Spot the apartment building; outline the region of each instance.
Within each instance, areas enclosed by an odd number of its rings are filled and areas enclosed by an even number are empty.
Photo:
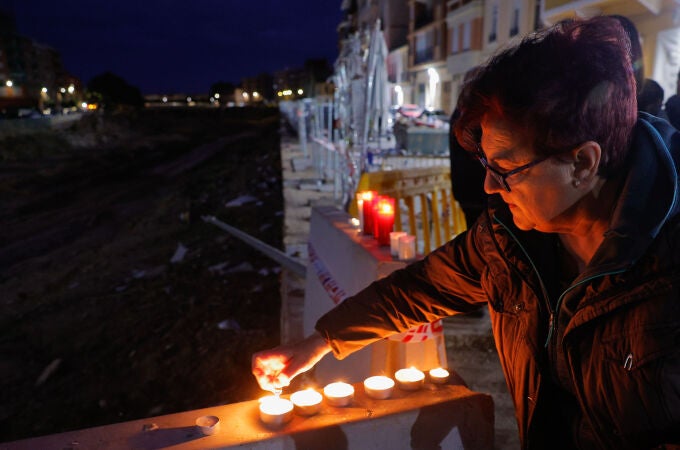
[[[548,25],[569,17],[590,17],[603,14],[608,15],[622,15],[628,17],[636,26],[639,32],[643,51],[645,77],[655,79],[664,89],[666,99],[676,93],[676,83],[680,69],[680,3],[676,0],[582,0],[576,1],[554,0],[543,0],[541,11],[542,20]]]
[[[377,0],[344,0],[346,18],[342,29],[353,32],[374,26],[376,20],[380,18],[388,50],[387,65],[391,104],[414,103],[424,107],[453,111],[466,72],[485,61],[501,49],[516,42],[531,31],[567,18],[618,14],[630,18],[639,30],[644,54],[645,76],[656,80],[663,86],[667,97],[676,93],[676,83],[680,69],[680,3],[675,0]]]
[[[13,16],[6,12],[0,10],[0,110],[15,110],[19,108],[37,108],[42,109],[47,104],[59,105],[76,101],[82,91],[82,87],[79,80],[67,73],[62,64],[61,57],[55,49],[38,43],[28,37],[21,35],[16,29]]]

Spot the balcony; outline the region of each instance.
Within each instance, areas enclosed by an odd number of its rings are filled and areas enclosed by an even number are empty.
[[[432,61],[434,58],[434,47],[424,49],[420,50],[416,50],[414,57],[414,64],[416,65],[421,64]]]

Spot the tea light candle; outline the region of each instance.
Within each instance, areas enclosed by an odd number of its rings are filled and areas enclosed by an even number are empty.
[[[430,382],[437,384],[443,384],[447,382],[449,377],[449,371],[443,368],[439,367],[430,370],[429,372]]]
[[[407,261],[415,259],[416,255],[416,245],[415,236],[410,235],[400,236],[399,239],[398,256],[399,260]]]
[[[391,396],[395,383],[391,378],[384,376],[372,376],[364,380],[364,388],[367,395],[372,398],[377,399],[386,399]]]
[[[402,231],[394,231],[390,233],[390,245],[391,255],[394,257],[398,257],[399,251],[399,238],[402,236],[406,236],[407,234],[406,232]]]
[[[384,246],[390,245],[390,234],[393,230],[395,216],[394,203],[394,199],[386,196],[380,196],[377,202],[374,219],[375,223],[375,233],[374,233],[379,245]]]
[[[400,369],[395,373],[395,377],[397,381],[399,387],[404,390],[416,390],[420,389],[423,385],[425,376],[423,372],[415,368],[411,367],[411,368]]]
[[[352,385],[342,382],[335,382],[329,384],[324,387],[324,395],[330,405],[340,407],[347,406],[352,401],[354,394],[354,389]]]
[[[202,416],[196,419],[196,425],[204,435],[212,435],[218,432],[220,427],[220,422],[218,417],[210,415],[206,416]]]
[[[297,413],[304,416],[310,416],[315,414],[319,411],[322,399],[322,395],[318,392],[311,388],[295,392],[291,395],[290,399],[293,403]]]
[[[260,403],[259,408],[261,421],[266,425],[272,427],[279,427],[290,421],[292,417],[292,413],[294,406],[290,400],[284,399],[277,396],[267,396],[260,399]]]
[[[359,225],[360,229],[362,227],[364,223],[363,212],[364,196],[364,192],[358,192],[356,195],[357,209]]]

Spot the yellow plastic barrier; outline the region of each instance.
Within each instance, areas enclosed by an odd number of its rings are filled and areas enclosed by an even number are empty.
[[[418,252],[424,255],[443,244],[468,228],[462,209],[451,193],[450,169],[447,165],[438,167],[416,168],[365,173],[361,175],[357,191],[374,190],[380,195],[387,195],[395,198],[395,205],[399,205],[395,217],[395,231],[405,231],[416,236],[419,243]],[[351,203],[349,212],[352,216],[357,217],[356,197]]]

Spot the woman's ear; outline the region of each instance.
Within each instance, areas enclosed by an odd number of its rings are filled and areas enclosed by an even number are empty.
[[[582,183],[587,184],[597,176],[598,171],[601,158],[601,147],[596,141],[587,141],[572,151],[573,161],[573,174],[575,186]]]

